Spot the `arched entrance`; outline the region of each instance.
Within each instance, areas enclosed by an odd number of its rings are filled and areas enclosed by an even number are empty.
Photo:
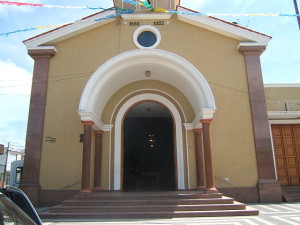
[[[123,145],[123,155],[124,159],[123,166],[123,187],[124,191],[136,191],[175,190],[175,177],[174,154],[173,119],[169,111],[163,106],[154,102],[144,102],[136,105],[129,110],[124,120],[123,129],[124,144]]]

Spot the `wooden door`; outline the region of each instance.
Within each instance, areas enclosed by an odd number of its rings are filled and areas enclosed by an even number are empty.
[[[295,185],[300,185],[300,171],[299,167],[300,159],[300,125],[272,125],[273,142],[275,151],[277,168],[278,175],[279,181],[282,186]]]

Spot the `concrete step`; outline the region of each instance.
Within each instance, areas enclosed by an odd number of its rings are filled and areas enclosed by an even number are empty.
[[[284,197],[285,201],[290,202],[296,202],[300,201],[300,186],[284,186],[283,188],[282,186],[283,199]]]
[[[117,200],[131,200],[135,199],[137,200],[139,199],[144,200],[156,198],[163,199],[196,199],[217,198],[222,198],[222,193],[217,193],[205,194],[193,192],[189,194],[186,194],[182,193],[178,194],[177,192],[171,193],[173,192],[166,192],[168,193],[160,192],[156,193],[154,192],[136,193],[138,192],[130,193],[130,192],[125,194],[117,193],[101,192],[103,193],[83,194],[81,193],[75,196],[74,199],[78,199],[83,200],[81,199],[92,200],[106,200],[104,199],[112,200],[116,199]]]
[[[121,206],[117,206],[119,205],[113,206],[56,206],[51,208],[50,212],[53,213],[70,213],[70,212],[74,213],[89,212],[89,213],[96,212],[112,212],[110,211],[117,212],[143,212],[162,211],[166,212],[177,211],[195,211],[228,210],[244,210],[246,207],[246,205],[241,203],[236,203],[234,204],[217,204],[195,205],[143,205]]]
[[[107,199],[101,200],[102,199],[94,200],[96,199],[90,200],[84,199],[78,200],[80,199],[75,199],[67,200],[63,202],[62,203],[63,206],[74,206],[78,205],[85,206],[101,206],[99,205],[108,206],[119,205],[119,206],[123,205],[127,206],[132,205],[160,205],[164,204],[169,205],[185,205],[192,204],[190,205],[209,204],[233,204],[234,200],[235,199],[227,197],[223,197],[221,198],[215,198],[193,199],[161,199],[157,198],[149,199],[131,199],[133,200],[125,199],[115,199],[111,200]]]
[[[40,213],[40,218],[161,218],[184,217],[211,216],[237,216],[258,215],[258,210],[252,209],[248,209],[245,204],[234,201],[234,199],[223,196],[219,193],[207,194],[196,192],[177,192],[149,192],[145,193],[137,192],[133,193],[119,192],[104,192],[85,194],[79,194],[73,199],[65,201],[60,205],[52,207],[47,211]]]
[[[229,210],[195,211],[163,211],[141,212],[118,212],[84,213],[46,213],[40,214],[41,218],[48,219],[76,218],[134,218],[166,218],[189,217],[207,217],[230,216],[253,216],[259,214],[258,210],[254,209],[246,209],[244,210]]]

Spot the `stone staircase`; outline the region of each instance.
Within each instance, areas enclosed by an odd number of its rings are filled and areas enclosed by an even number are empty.
[[[243,216],[258,215],[258,210],[250,208],[244,204],[234,201],[234,199],[224,196],[220,193],[205,194],[198,192],[184,191],[174,191],[172,192],[94,192],[90,194],[78,194],[73,199],[64,201],[61,205],[53,206],[49,210],[39,213],[40,217],[45,219],[54,218],[58,219],[63,218],[149,218],[162,218],[185,217],[230,216]]]
[[[300,186],[284,186],[282,187],[282,191],[283,199],[287,202],[297,202],[299,201],[300,203]]]

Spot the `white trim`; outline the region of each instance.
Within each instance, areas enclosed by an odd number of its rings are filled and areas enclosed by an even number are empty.
[[[242,42],[250,42],[254,43],[252,45],[262,46],[266,46],[271,39],[271,37],[263,35],[253,31],[219,20],[210,17],[204,16],[192,15],[178,14],[178,19],[185,22],[192,24],[196,26],[201,27],[214,32],[219,33],[224,35],[241,41]],[[190,11],[186,9],[179,6],[178,6],[177,10],[180,12],[190,12]]]
[[[161,36],[160,32],[156,27],[148,25],[144,25],[136,29],[133,35],[133,40],[136,46],[141,49],[153,49],[157,47],[160,44],[161,40]],[[137,39],[138,39],[139,34],[140,34],[145,31],[148,31],[153,32],[156,36],[157,39],[155,44],[151,46],[147,47],[145,47],[141,45],[140,44]]]
[[[269,120],[269,124],[272,125],[276,125],[277,123],[277,125],[292,124],[300,124],[300,120],[298,119],[299,120],[295,119],[288,119],[286,120]]]
[[[55,46],[38,46],[34,47],[28,48],[28,50],[55,50],[53,51],[57,52],[57,50]]]
[[[173,53],[167,51],[156,49],[138,49],[122,53],[105,62],[91,77],[88,81],[85,87],[81,97],[78,111],[92,112],[96,115],[101,115],[105,105],[111,96],[122,87],[128,84],[141,79],[140,76],[124,77],[121,72],[127,69],[141,65],[145,66],[154,64],[172,72],[172,79],[168,76],[160,75],[151,79],[159,80],[168,83],[179,89],[187,98],[191,104],[196,114],[198,114],[203,108],[216,109],[214,98],[209,85],[203,75],[189,62],[183,58]],[[111,83],[115,85],[113,89]]]
[[[163,13],[138,13],[134,14],[122,14],[121,17],[122,19],[127,20],[134,20],[151,19],[157,20],[160,19],[167,20],[171,18],[172,15],[171,14]]]
[[[148,88],[150,89],[139,89],[135,91],[129,93],[120,100],[116,105],[111,115],[110,121],[111,125],[113,123],[113,119],[117,109],[118,109],[121,103],[126,99],[135,94],[139,92],[147,91],[148,92],[155,91],[169,97],[171,99],[179,106],[181,113],[182,111],[184,121],[186,121],[186,117],[185,112],[182,107],[178,100],[173,97],[173,96],[168,93],[158,89],[152,89]]]
[[[272,150],[273,160],[275,175],[275,176],[278,181],[278,173],[276,163],[276,157],[274,145],[273,140],[273,138],[271,125],[269,122],[269,128],[271,140],[271,144]]]
[[[105,19],[101,21],[95,21],[96,19],[105,18],[116,15],[116,10],[108,10],[82,20],[78,20],[73,23],[63,25],[57,29],[52,30],[43,34],[24,41],[25,46],[26,45],[27,49],[31,49],[39,46],[46,45],[53,45],[58,42],[64,40],[98,27],[116,20],[115,18]],[[251,42],[255,45],[262,45],[266,46],[271,38],[262,34],[228,23],[224,21],[218,20],[211,17],[194,15],[190,15],[178,14],[177,17],[180,20],[217,33],[239,40],[242,42]],[[172,14],[164,13],[137,13],[133,14],[124,14],[120,17],[125,20],[131,20],[135,19],[139,20],[144,19],[160,19],[169,20],[172,16]],[[189,12],[190,11],[179,6],[176,10],[181,11]]]
[[[25,40],[24,43],[26,45],[27,49],[32,49],[37,47],[41,45],[52,45],[58,42],[72,37],[82,33],[103,25],[111,22],[115,20],[115,18],[109,19],[105,19],[101,21],[94,21],[97,19],[105,18],[115,14],[115,10],[108,10],[110,11],[105,11],[83,20],[79,20],[74,22],[50,31],[50,32],[40,35],[28,40]]]
[[[275,84],[275,83],[273,84],[264,84],[265,89],[266,88],[279,87],[300,87],[300,83],[279,83]],[[299,75],[300,77],[300,74]]]
[[[268,116],[269,120],[280,119],[300,119],[300,111],[268,111]]]
[[[103,124],[93,112],[84,112],[82,111],[77,113],[80,115],[81,121],[92,121],[94,122],[93,129],[96,130],[111,131],[111,130],[113,126],[112,124]]]
[[[115,126],[115,140],[114,145],[115,143],[114,158],[114,190],[121,190],[121,169],[122,165],[121,160],[122,148],[121,143],[122,145],[122,127],[123,119],[128,109],[133,105],[137,103],[142,101],[149,100],[160,102],[169,109],[172,114],[174,118],[175,131],[176,135],[176,144],[177,166],[177,170],[178,190],[185,190],[185,183],[184,160],[183,152],[182,127],[182,123],[180,115],[173,103],[166,98],[162,96],[156,94],[152,94],[148,93],[149,94],[143,94],[135,96],[130,99],[126,101],[120,109],[116,117]]]

